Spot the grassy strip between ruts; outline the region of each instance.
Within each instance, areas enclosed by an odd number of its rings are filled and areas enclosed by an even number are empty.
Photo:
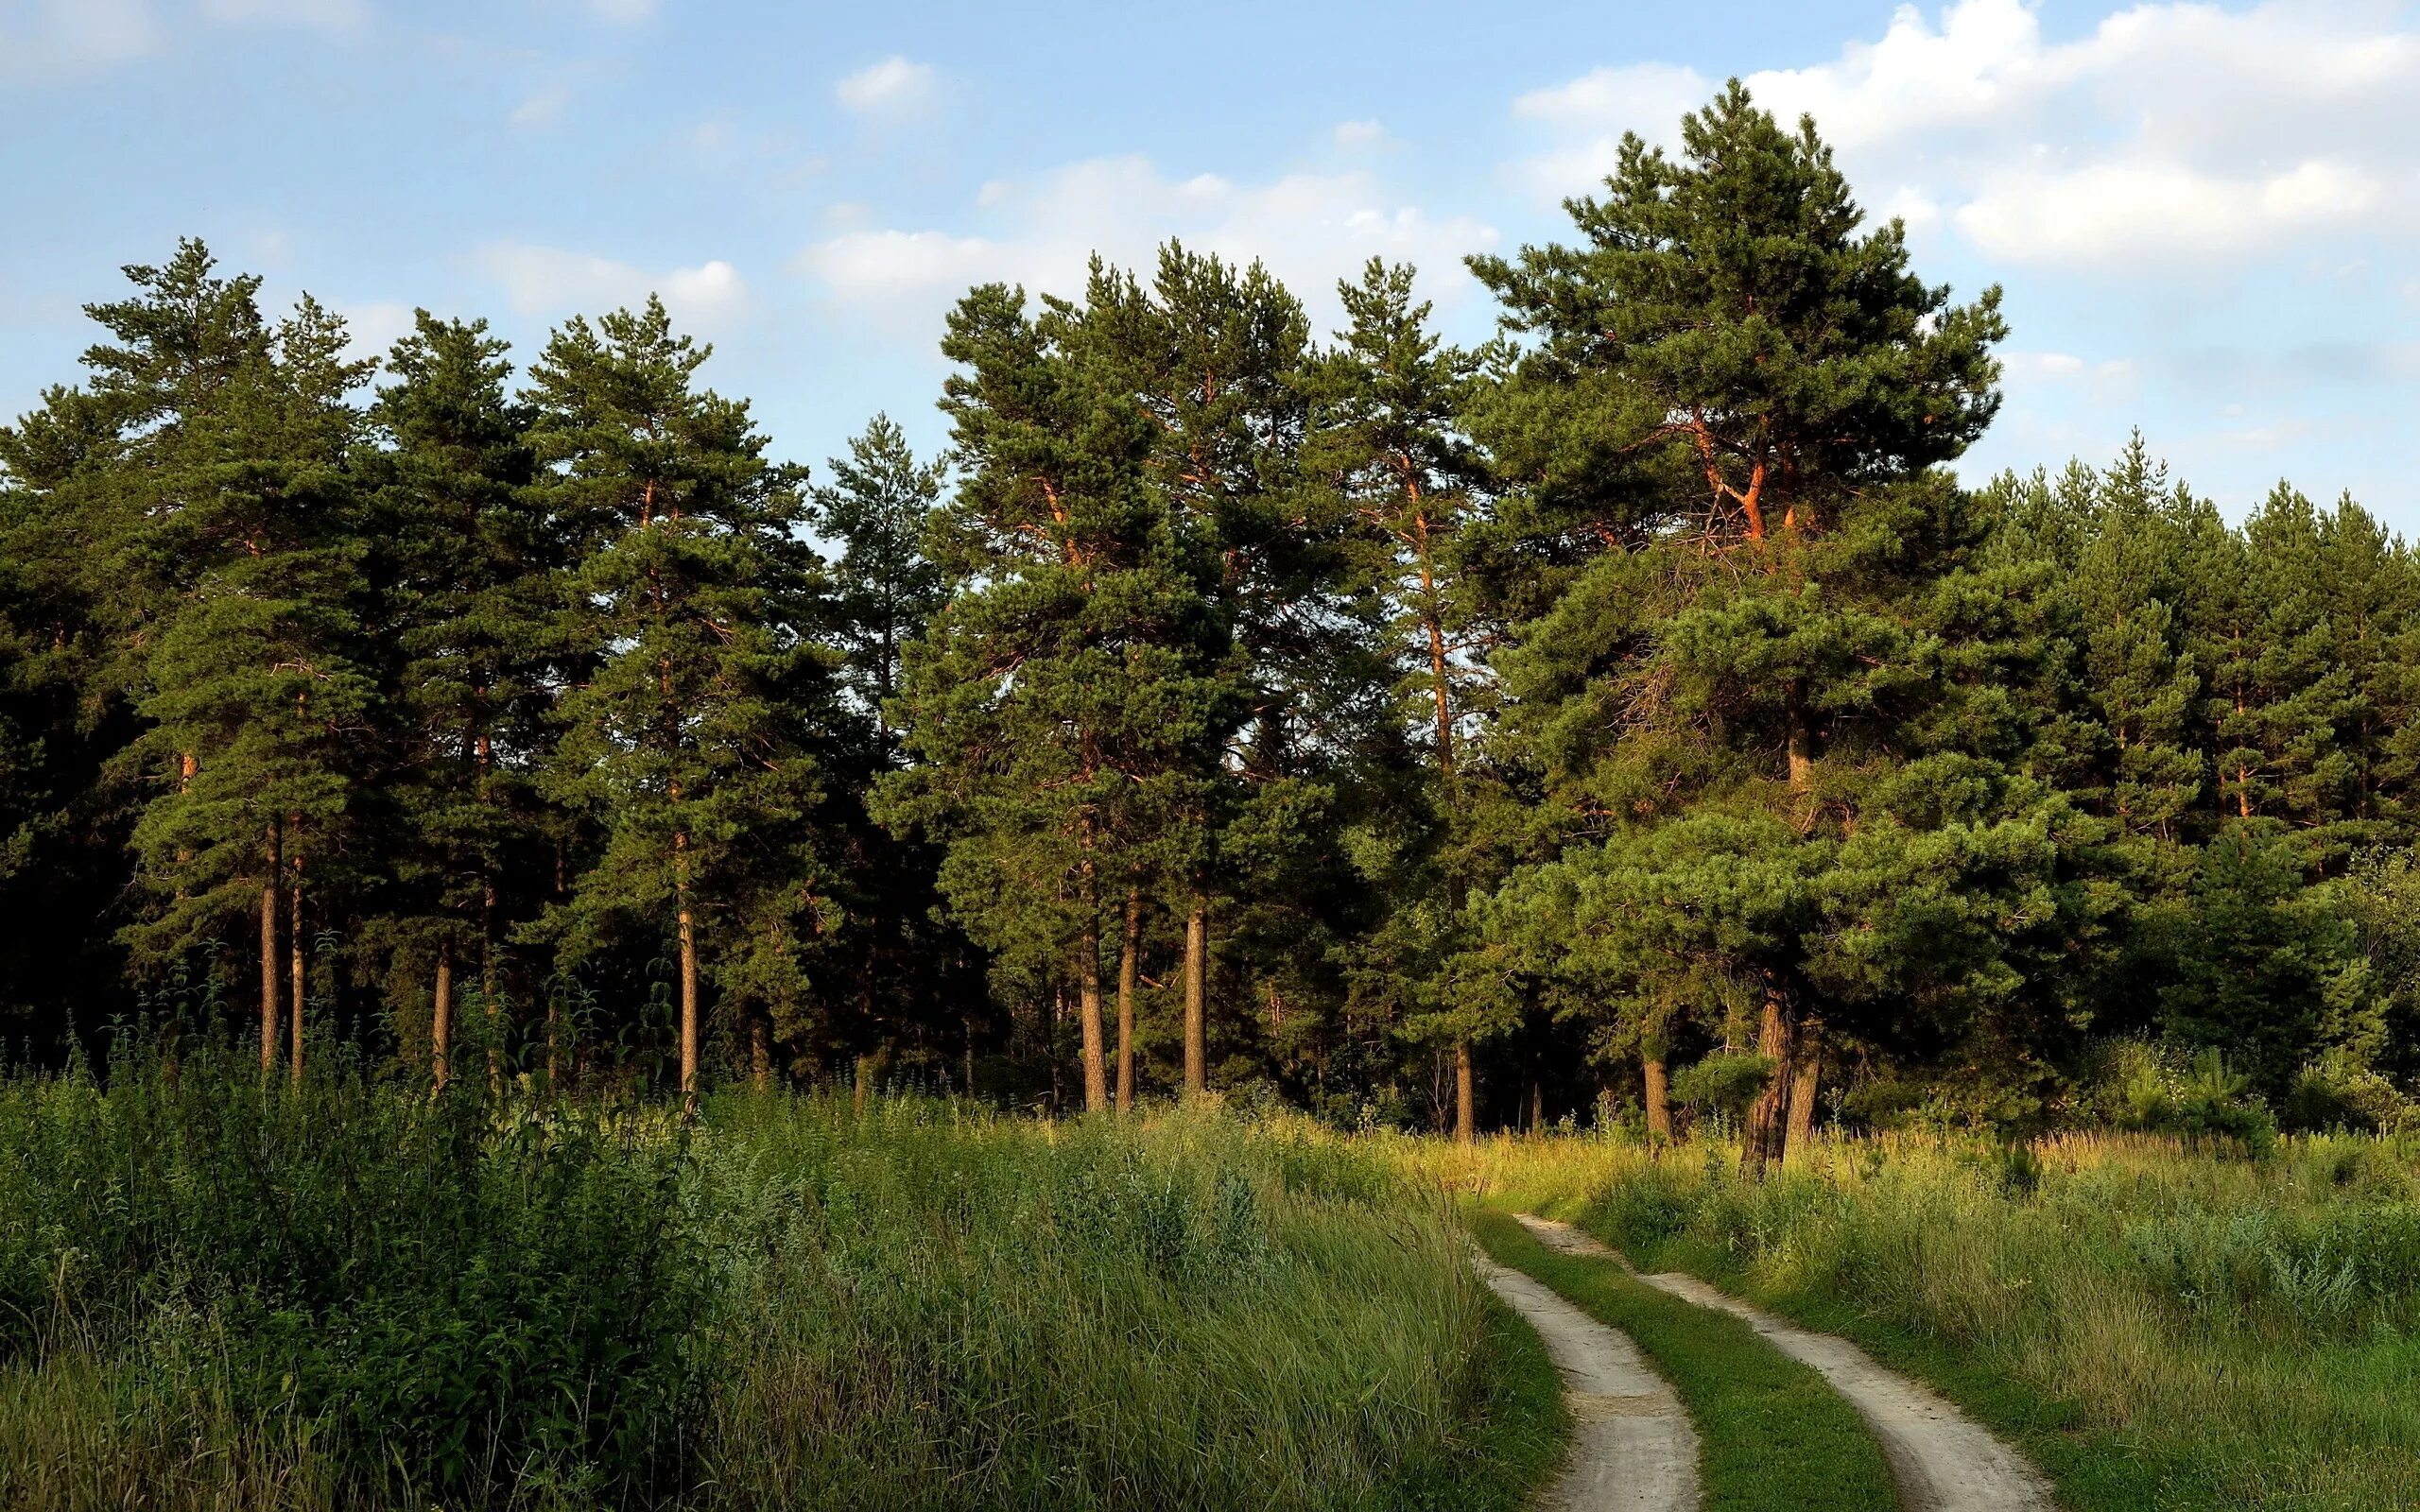
[[[2215,1512],[2240,1505],[2220,1473],[2168,1446],[2113,1431],[2087,1432],[2081,1404],[2037,1394],[1968,1359],[1938,1336],[1899,1326],[1831,1295],[1764,1285],[1716,1245],[1684,1236],[1633,1252],[1634,1263],[1697,1276],[1800,1325],[1849,1338],[1888,1366],[1921,1380],[2016,1446],[2052,1478],[2062,1505],[2077,1512]],[[1580,1222],[1602,1240],[1617,1242],[1593,1209]]]
[[[1699,1431],[1703,1508],[1707,1512],[1875,1512],[1899,1504],[1886,1460],[1855,1409],[1810,1369],[1780,1354],[1739,1320],[1667,1296],[1642,1284],[1612,1261],[1562,1255],[1539,1243],[1506,1212],[1477,1207],[1469,1211],[1473,1230],[1493,1259],[1537,1278],[1587,1314],[1629,1335],[1675,1386]]]

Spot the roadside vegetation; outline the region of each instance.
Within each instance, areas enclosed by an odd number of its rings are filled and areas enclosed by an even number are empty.
[[[1735,1149],[1715,1139],[1656,1148],[1622,1139],[1498,1140],[1466,1155],[1429,1143],[1397,1145],[1408,1162],[1502,1205],[1576,1221],[1649,1270],[1688,1270],[1805,1323],[1852,1336],[1888,1363],[1920,1376],[2022,1445],[2078,1509],[2393,1509],[2420,1504],[2420,1150],[2367,1136],[2283,1137],[2256,1157],[2236,1141],[2077,1134],[2015,1146],[1954,1137],[1819,1139],[1760,1183],[1737,1179]]]
[[[0,1503],[12,1508],[1126,1507],[1511,1508],[1560,1453],[1561,1405],[1540,1349],[1475,1283],[1443,1196],[1308,1126],[1185,1111],[1124,1125],[1050,1125],[925,1099],[734,1098],[714,1104],[694,1132],[662,1106],[490,1102],[464,1086],[432,1102],[336,1069],[294,1090],[206,1052],[176,1068],[121,1067],[106,1089],[80,1075],[0,1085]]]

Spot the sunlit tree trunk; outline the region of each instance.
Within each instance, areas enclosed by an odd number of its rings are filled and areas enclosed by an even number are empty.
[[[1794,1038],[1779,984],[1769,984],[1760,1018],[1758,1053],[1772,1064],[1771,1075],[1750,1109],[1742,1148],[1742,1175],[1760,1177],[1768,1165],[1779,1162],[1786,1153],[1788,1102],[1795,1080]]]
[[[1821,1072],[1820,1023],[1810,1020],[1801,1034],[1795,1074],[1791,1087],[1788,1119],[1787,1149],[1799,1152],[1810,1146],[1813,1132]]]
[[[1647,1126],[1651,1138],[1668,1141],[1673,1137],[1667,1062],[1660,1055],[1643,1057],[1644,1097]]]
[[[290,1063],[292,1083],[299,1088],[304,1075],[305,1034],[306,970],[303,919],[304,862],[300,844],[300,816],[290,821],[295,840],[289,859],[291,882],[288,951],[290,966]]]
[[[279,880],[283,870],[277,827],[273,821],[266,831],[266,877],[260,898],[260,972],[261,976],[260,1038],[261,1069],[265,1077],[273,1072],[279,1059],[281,964],[278,942]]]
[[[1206,995],[1208,966],[1208,900],[1205,894],[1195,894],[1186,922],[1184,968],[1184,1064],[1185,1094],[1196,1095],[1206,1091]]]
[[[445,1089],[450,1074],[450,1041],[453,1007],[453,955],[451,939],[440,942],[436,967],[432,1006],[430,1057],[433,1089],[441,1092]]]
[[[1115,1107],[1121,1116],[1132,1111],[1134,1095],[1135,998],[1139,970],[1142,898],[1139,885],[1130,885],[1126,897],[1117,987],[1117,1000]]]
[[[1476,1141],[1476,1104],[1475,1074],[1471,1043],[1467,1039],[1457,1040],[1454,1046],[1456,1087],[1456,1114],[1455,1138],[1462,1144],[1474,1144]]]

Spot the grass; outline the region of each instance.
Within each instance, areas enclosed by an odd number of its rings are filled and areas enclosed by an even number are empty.
[[[2298,1512],[2367,1512],[2420,1505],[2420,1164],[2411,1146],[2364,1137],[2289,1139],[2260,1160],[2145,1137],[2072,1135],[2016,1151],[1953,1138],[1827,1141],[1765,1183],[1739,1182],[1729,1148],[1712,1143],[1655,1152],[1618,1139],[1502,1140],[1470,1154],[1409,1141],[1394,1144],[1397,1161],[1461,1189],[1576,1220],[1649,1268],[1689,1270],[1806,1324],[1850,1335],[1881,1358],[1925,1379],[2024,1446],[2079,1512],[2185,1512],[2247,1506]]]
[[[1056,1126],[931,1101],[890,1100],[862,1119],[843,1100],[791,1096],[719,1100],[694,1133],[653,1106],[484,1104],[475,1087],[434,1103],[337,1066],[298,1092],[198,1056],[173,1078],[132,1065],[112,1076],[0,1083],[0,1504],[15,1509],[774,1508],[1514,1507],[1557,1459],[1564,1432],[1555,1377],[1535,1343],[1471,1278],[1451,1207],[1434,1189],[1304,1124],[1196,1110]]]
[[[1645,1285],[1609,1260],[1561,1254],[1541,1244],[1506,1212],[1478,1207],[1470,1212],[1474,1231],[1491,1256],[1545,1282],[1582,1311],[1628,1334],[1673,1384],[1688,1410],[1699,1435],[1702,1505],[1712,1512],[1865,1512],[1896,1504],[1893,1484],[1881,1451],[1856,1412],[1811,1369],[1777,1352],[1741,1320],[1680,1300]]]

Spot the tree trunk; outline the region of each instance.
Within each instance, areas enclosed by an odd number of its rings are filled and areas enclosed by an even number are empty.
[[[1529,1089],[1529,1101],[1527,1123],[1529,1133],[1534,1137],[1544,1132],[1545,1125],[1542,1081],[1533,1074]]]
[[[1802,833],[1811,833],[1815,824],[1817,804],[1814,789],[1814,731],[1803,705],[1803,692],[1793,685],[1789,702],[1788,782],[1797,812],[1797,821]]]
[[[1799,1037],[1797,1063],[1791,1088],[1788,1117],[1787,1146],[1791,1151],[1803,1150],[1811,1145],[1821,1072],[1820,1023],[1810,1020]]]
[[[490,1098],[500,1099],[503,1091],[504,1061],[503,1032],[495,960],[495,887],[491,878],[482,888],[481,995],[488,1037],[487,1062]]]
[[[887,1069],[890,1059],[890,1046],[883,1045],[856,1056],[854,1064],[853,1095],[853,1112],[862,1119],[870,1110],[872,1100]]]
[[[752,1079],[755,1091],[761,1094],[769,1091],[771,1082],[771,1053],[769,1020],[760,1012],[751,1017],[751,1047]]]
[[[1099,932],[1094,912],[1088,904],[1074,963],[1077,978],[1085,1110],[1090,1113],[1105,1110],[1110,1104],[1106,1064],[1099,961]]]
[[[1456,1081],[1456,1115],[1455,1137],[1458,1143],[1467,1145],[1476,1143],[1476,1092],[1472,1048],[1467,1039],[1457,1040],[1454,1047]]]
[[[1650,1140],[1670,1141],[1673,1137],[1667,1064],[1661,1055],[1643,1057],[1645,1114]]]
[[[304,863],[299,842],[300,827],[299,818],[291,824],[297,839],[289,859],[291,878],[289,931],[291,1050],[291,1082],[299,1089],[304,1075],[306,974],[303,919]]]
[[[279,1059],[280,1018],[280,964],[278,947],[279,880],[282,870],[278,830],[273,821],[267,829],[267,874],[260,899],[261,1038],[260,1042],[261,1069],[265,1077],[273,1072]]]
[[[451,940],[444,940],[440,943],[436,970],[431,1024],[431,1069],[433,1087],[436,1091],[444,1091],[449,1076],[449,1057],[453,1002],[453,960]]]
[[[1769,986],[1761,1015],[1758,1052],[1772,1063],[1769,1080],[1751,1108],[1742,1144],[1742,1175],[1760,1178],[1768,1165],[1779,1163],[1787,1152],[1787,1106],[1794,1080],[1793,1034],[1779,988]]]
[[[680,1064],[681,1089],[684,1116],[694,1117],[698,1107],[699,986],[695,928],[687,870],[685,832],[675,834],[677,913],[680,962]]]
[[[1115,1106],[1120,1115],[1131,1113],[1134,1096],[1134,1059],[1135,1006],[1143,900],[1139,885],[1130,885],[1125,904],[1117,989],[1116,1065]]]
[[[1196,893],[1187,918],[1184,947],[1184,1090],[1188,1096],[1206,1092],[1206,992],[1208,967],[1208,900],[1205,894]]]

